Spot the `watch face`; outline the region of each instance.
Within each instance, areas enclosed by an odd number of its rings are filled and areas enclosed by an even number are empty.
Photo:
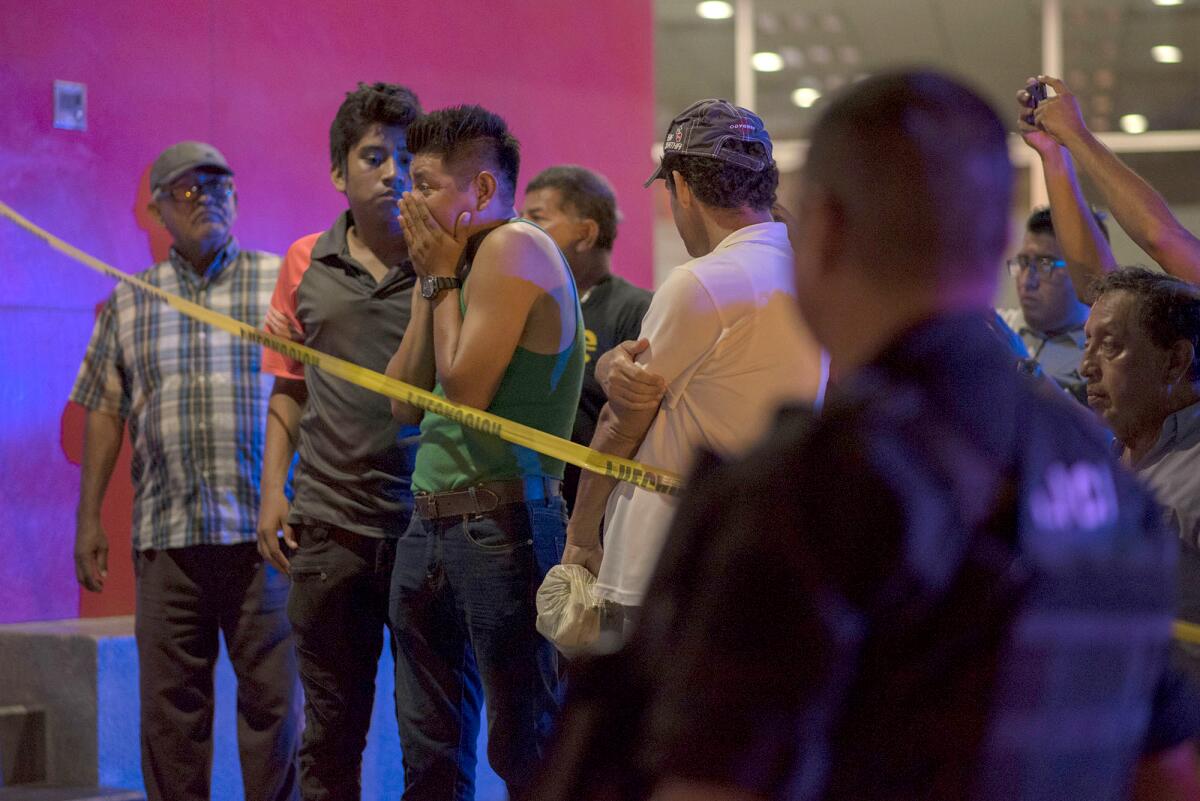
[[[436,280],[430,276],[426,276],[421,278],[421,296],[426,299],[431,299],[437,294],[438,288]]]

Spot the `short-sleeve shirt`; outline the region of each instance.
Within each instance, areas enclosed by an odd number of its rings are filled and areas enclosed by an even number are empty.
[[[1168,524],[1188,547],[1200,553],[1200,401],[1166,417],[1158,441],[1136,467],[1138,473],[1154,491],[1163,507]]]
[[[1178,584],[1180,617],[1190,622],[1200,623],[1200,401],[1176,412],[1164,420],[1159,439],[1135,468],[1138,474],[1153,491],[1160,504],[1168,527],[1180,538],[1181,548]],[[1180,641],[1176,646],[1193,680],[1200,681],[1200,646]]]
[[[322,522],[367,537],[398,537],[406,527],[412,507],[411,478],[416,429],[399,425],[392,416],[388,398],[292,360],[277,351],[263,350],[263,371],[279,377],[305,380],[308,396],[300,424],[298,451],[300,457],[294,479],[295,494],[289,519],[291,523]],[[347,210],[327,232],[302,237],[288,249],[270,307],[286,316],[303,334],[304,345],[381,373],[401,342],[411,314],[411,295],[416,276],[408,262],[391,268],[380,283],[350,255],[346,234],[354,221]]]
[[[134,496],[132,522],[133,547],[139,551],[255,541],[266,412],[270,382],[261,375],[259,346],[185,316],[164,302],[123,282],[114,290],[99,315],[70,399],[89,409],[125,418],[132,446],[131,473]],[[261,327],[280,267],[278,255],[242,249],[231,239],[202,276],[172,248],[169,259],[139,274],[140,278],[162,289],[256,327]]]
[[[1134,764],[1148,743],[1154,699],[1167,666],[1177,545],[1163,525],[1154,500],[1114,459],[1105,433],[1061,395],[1042,391],[1012,368],[1011,358],[978,316],[936,318],[913,328],[845,384],[815,422],[808,415],[784,414],[760,447],[736,463],[715,466],[710,459],[693,477],[632,642],[629,674],[614,677],[622,686],[644,684],[643,737],[632,746],[637,767],[651,776],[692,778],[788,799],[1124,799]]]
[[[585,327],[585,345],[586,351],[583,385],[578,412],[571,437],[574,442],[589,446],[594,435],[599,415],[607,399],[601,386],[595,378],[595,367],[598,359],[621,342],[639,339],[642,320],[650,305],[651,293],[614,274],[584,292],[580,300]],[[563,494],[570,504],[574,500],[580,470],[572,465],[566,465]]]
[[[649,340],[649,348],[637,358],[638,363],[667,380],[666,396],[635,458],[655,468],[686,474],[700,448],[724,455],[739,455],[762,435],[778,406],[799,402],[820,403],[829,370],[825,356],[801,320],[796,305],[792,253],[785,225],[770,222],[751,225],[731,233],[710,253],[675,268],[655,294],[642,324],[641,336]],[[620,483],[610,497],[606,513],[605,552],[596,587],[598,596],[626,605],[639,606],[676,504],[671,497]]]
[[[1083,323],[1052,336],[1048,336],[1032,328],[1025,319],[1021,308],[997,310],[1004,322],[1018,334],[1025,346],[1030,358],[1037,362],[1049,377],[1054,379],[1062,388],[1072,391],[1086,383],[1078,372],[1086,339]]]

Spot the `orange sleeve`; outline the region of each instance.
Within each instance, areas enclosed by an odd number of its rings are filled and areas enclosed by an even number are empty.
[[[311,263],[311,252],[320,234],[313,234],[298,240],[290,246],[284,258],[270,303],[271,309],[284,315],[295,328],[304,332],[303,322],[297,317],[298,299],[298,290],[304,274]],[[304,380],[304,364],[265,347],[262,352],[262,371],[278,377],[299,380]]]

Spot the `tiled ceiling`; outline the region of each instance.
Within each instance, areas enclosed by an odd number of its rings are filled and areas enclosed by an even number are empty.
[[[1014,92],[1041,67],[1041,3],[1037,0],[755,0],[756,49],[783,54],[784,70],[757,74],[757,108],[776,139],[803,138],[822,102],[804,110],[791,103],[792,92],[803,85],[827,93],[863,74],[895,65],[926,65],[952,70],[976,85],[1008,118]],[[1064,0],[1063,28],[1066,75],[1084,104],[1085,114],[1097,130],[1116,130],[1121,114],[1141,113],[1147,117],[1151,130],[1200,129],[1200,0],[1185,0],[1177,7],[1159,7],[1150,0]],[[658,128],[664,129],[675,113],[697,98],[708,96],[734,97],[734,21],[700,19],[695,0],[656,0]],[[1167,44],[1181,48],[1183,61],[1176,64],[1156,63],[1151,57],[1151,47]]]

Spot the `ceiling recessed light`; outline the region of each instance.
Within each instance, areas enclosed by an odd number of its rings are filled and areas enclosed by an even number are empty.
[[[761,72],[778,72],[784,68],[784,59],[779,53],[771,51],[763,51],[752,54],[752,65],[755,70]]]
[[[802,87],[793,91],[791,95],[791,99],[794,104],[801,108],[811,108],[821,96],[821,92],[815,88],[809,87]]]
[[[1140,134],[1148,131],[1148,120],[1144,115],[1138,114],[1128,114],[1122,116],[1119,121],[1120,128],[1126,133],[1133,134]]]
[[[783,46],[779,51],[787,67],[796,68],[804,67],[805,59],[803,52],[800,48],[793,46]]]
[[[1177,6],[1182,5],[1183,0],[1153,0],[1153,3],[1158,6]]]
[[[731,3],[721,0],[705,0],[697,5],[696,10],[697,14],[704,19],[715,20],[722,20],[731,18],[734,13],[734,9]]]
[[[1171,64],[1180,63],[1182,60],[1182,52],[1179,47],[1171,45],[1161,45],[1152,47],[1151,52],[1153,58],[1157,63]]]

